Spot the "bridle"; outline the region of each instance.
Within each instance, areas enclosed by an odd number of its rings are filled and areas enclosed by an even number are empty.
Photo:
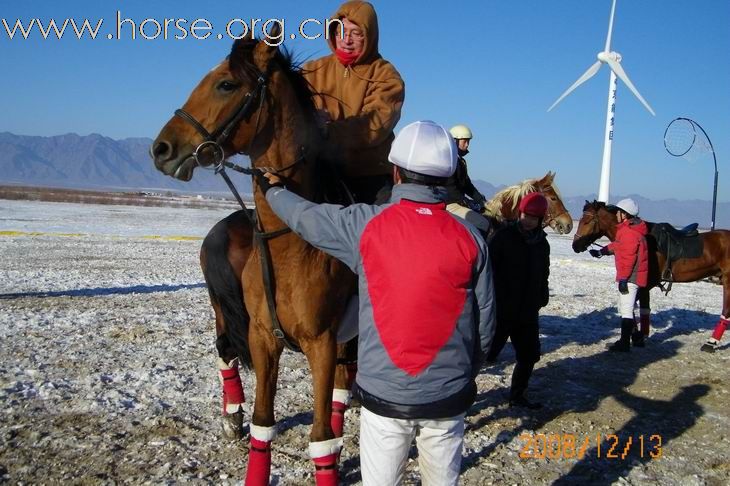
[[[210,148],[214,155],[214,164],[221,165],[225,159],[225,153],[223,146],[228,140],[241,121],[250,117],[255,106],[255,102],[259,100],[255,130],[248,147],[250,149],[257,133],[261,112],[266,96],[268,73],[259,73],[256,86],[244,96],[237,108],[224,122],[211,133],[193,116],[181,108],[176,110],[174,114],[189,123],[203,137],[204,141],[198,145],[192,155],[199,166],[211,165],[200,160],[200,156],[203,150]]]
[[[598,213],[599,208],[592,208],[592,211],[584,210],[581,219],[583,222],[583,218],[587,217],[591,218],[588,224],[592,224],[592,230],[596,232],[595,234],[599,234],[600,238],[600,221]],[[580,235],[577,231],[574,237],[574,241],[589,237],[595,233],[591,233],[584,235]],[[594,241],[587,245],[586,244],[586,248],[591,245],[602,246],[595,243],[595,238]]]
[[[551,222],[557,224],[557,219],[565,214],[569,215],[567,209],[561,212],[556,215],[551,214],[550,210],[548,210],[547,217],[543,223],[543,227],[548,226],[552,227]],[[539,188],[539,192],[544,195],[544,190],[545,192],[546,187],[540,186]],[[548,204],[548,209],[550,206]],[[552,186],[547,186],[550,187]]]
[[[256,86],[246,94],[232,114],[218,127],[212,132],[208,131],[197,119],[182,108],[175,110],[174,114],[190,124],[204,139],[196,148],[192,155],[196,164],[202,167],[212,163],[201,161],[201,154],[209,149],[212,153],[216,173],[221,175],[242,208],[253,229],[253,239],[260,249],[263,283],[266,299],[272,322],[272,334],[291,350],[302,351],[299,347],[288,339],[282,329],[276,310],[272,263],[268,240],[291,232],[290,228],[286,226],[276,231],[264,232],[255,209],[249,212],[238,192],[225,170],[225,167],[249,175],[264,171],[279,174],[306,161],[306,150],[302,146],[298,158],[281,169],[246,167],[242,167],[226,160],[224,146],[243,120],[250,119],[255,108],[257,112],[254,130],[247,149],[240,153],[249,153],[258,133],[260,118],[267,92],[268,72],[259,72]]]
[[[198,166],[203,167],[214,164],[215,173],[221,175],[236,199],[244,210],[246,209],[241,197],[225,171],[225,167],[247,175],[265,171],[278,174],[293,168],[306,160],[304,147],[301,148],[299,157],[288,165],[279,169],[267,168],[243,167],[226,160],[224,146],[244,119],[249,119],[258,100],[258,106],[256,110],[256,121],[253,134],[246,149],[238,153],[249,153],[258,134],[260,118],[266,98],[269,74],[259,72],[256,86],[246,94],[232,114],[218,127],[212,132],[208,131],[197,119],[182,108],[175,110],[174,114],[188,123],[203,137],[203,141],[196,148],[192,154],[193,159]],[[201,161],[201,156],[205,150],[210,150],[213,156],[213,163]]]

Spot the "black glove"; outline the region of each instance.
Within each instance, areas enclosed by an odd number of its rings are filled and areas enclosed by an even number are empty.
[[[623,279],[619,281],[618,285],[618,289],[621,294],[625,295],[629,293],[628,285],[628,281],[625,279]]]
[[[603,256],[600,251],[601,250],[594,249],[589,250],[589,252],[590,255],[595,258],[600,258]]]
[[[264,195],[268,192],[267,191],[273,187],[283,187],[283,183],[277,182],[273,184],[264,176],[265,172],[261,170],[255,170],[254,175],[255,179],[261,190]]]

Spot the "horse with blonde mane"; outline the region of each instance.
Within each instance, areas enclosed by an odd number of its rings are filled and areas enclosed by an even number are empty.
[[[482,214],[500,223],[506,220],[515,220],[519,218],[519,203],[524,196],[533,192],[540,192],[548,200],[548,209],[542,227],[550,226],[557,234],[567,234],[571,232],[573,224],[572,218],[562,202],[559,191],[554,182],[555,172],[548,172],[545,176],[539,179],[529,179],[500,191],[485,204],[485,208]]]

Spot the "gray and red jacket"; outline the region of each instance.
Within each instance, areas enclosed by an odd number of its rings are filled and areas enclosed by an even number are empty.
[[[479,232],[469,224],[446,211],[442,193],[425,186],[410,184],[394,185],[390,203],[380,206],[357,204],[346,207],[329,204],[315,204],[283,188],[271,188],[265,196],[276,214],[295,232],[312,245],[341,260],[358,275],[360,305],[357,385],[359,398],[364,407],[379,415],[396,418],[445,418],[465,412],[473,402],[476,392],[474,379],[491,344],[495,323],[495,310],[492,277],[487,247]]]

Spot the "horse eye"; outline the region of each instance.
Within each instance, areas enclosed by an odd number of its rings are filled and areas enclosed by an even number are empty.
[[[557,197],[553,196],[552,196],[549,198],[553,201],[556,201],[557,199]]]
[[[222,81],[218,84],[217,89],[224,92],[230,92],[234,91],[240,87],[240,85],[229,81]]]

